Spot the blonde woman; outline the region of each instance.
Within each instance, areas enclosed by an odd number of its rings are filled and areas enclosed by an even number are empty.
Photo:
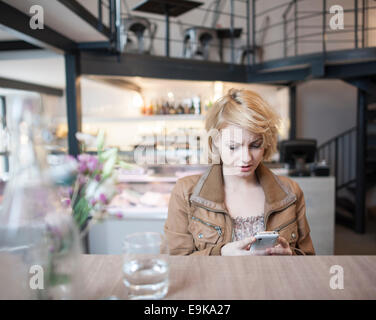
[[[306,218],[304,195],[299,185],[288,177],[276,176],[263,164],[263,160],[269,160],[276,151],[279,117],[259,95],[251,91],[233,89],[214,104],[206,117],[206,130],[210,133],[209,148],[212,154],[210,166],[204,174],[188,176],[178,180],[172,192],[169,204],[168,215],[164,228],[171,255],[252,255],[256,253],[248,249],[255,240],[254,235],[261,231],[279,231],[277,245],[260,253],[266,255],[314,255],[315,253],[310,236],[310,229]]]

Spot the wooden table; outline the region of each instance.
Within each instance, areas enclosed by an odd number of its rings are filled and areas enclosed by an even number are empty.
[[[246,257],[170,256],[170,281],[169,292],[165,299],[201,300],[206,299],[230,299],[242,300],[263,299],[267,300],[278,299],[376,299],[376,256],[296,256],[292,257],[282,256]],[[84,274],[83,279],[83,287],[85,294],[84,299],[103,299],[113,296],[123,299],[127,299],[127,292],[122,280],[122,255],[82,255],[80,264]],[[332,265],[339,265],[343,267],[344,275],[344,289],[331,289],[330,280],[334,275],[329,272]]]

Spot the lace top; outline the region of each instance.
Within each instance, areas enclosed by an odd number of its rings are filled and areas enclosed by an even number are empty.
[[[233,217],[234,227],[233,241],[236,241],[241,240],[248,237],[254,236],[257,232],[264,231],[265,231],[264,220],[264,216],[262,215],[258,215],[260,216],[242,217],[239,216],[234,218]]]

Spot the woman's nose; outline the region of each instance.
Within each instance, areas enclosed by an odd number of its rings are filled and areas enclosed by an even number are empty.
[[[249,163],[252,159],[252,157],[251,150],[247,147],[248,148],[243,148],[242,157],[242,162],[245,163]]]

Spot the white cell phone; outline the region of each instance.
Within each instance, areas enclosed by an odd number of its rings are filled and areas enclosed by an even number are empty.
[[[274,246],[276,243],[279,236],[279,233],[275,231],[263,231],[265,232],[260,232],[255,235],[256,240],[251,246],[250,251],[252,252],[260,250],[265,250]]]

